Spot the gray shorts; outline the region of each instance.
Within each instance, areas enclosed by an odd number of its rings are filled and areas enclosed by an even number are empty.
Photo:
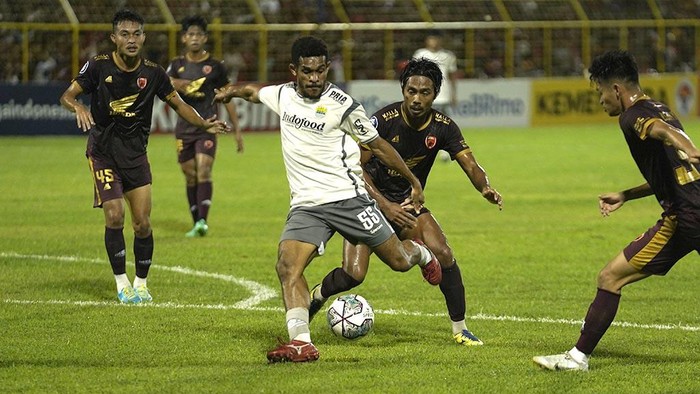
[[[373,200],[364,195],[353,198],[311,207],[296,207],[289,212],[283,233],[280,240],[296,240],[317,245],[319,254],[323,254],[325,246],[330,238],[337,232],[344,238],[353,244],[362,243],[372,248],[382,244],[391,237],[394,231]]]

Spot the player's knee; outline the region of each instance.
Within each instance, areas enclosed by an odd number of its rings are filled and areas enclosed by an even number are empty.
[[[398,256],[387,261],[387,265],[394,271],[401,272],[405,272],[409,270],[412,266],[407,258],[403,256]]]
[[[453,264],[454,258],[451,248],[447,245],[442,245],[437,248],[431,248],[431,250],[436,257],[440,263],[442,267],[449,267]]]
[[[598,288],[608,291],[613,292],[618,292],[623,285],[621,284],[622,278],[615,274],[615,272],[607,267],[604,267],[599,273],[597,279],[597,284]]]
[[[124,212],[116,209],[107,209],[104,211],[105,219],[105,223],[106,227],[113,228],[122,228],[124,225]]]
[[[364,280],[366,276],[367,272],[367,270],[360,267],[355,266],[351,266],[353,267],[344,268],[345,272],[356,282],[354,286],[361,284]]]
[[[140,219],[133,219],[132,226],[133,230],[137,237],[144,238],[151,234],[151,226],[149,218],[142,218]]]
[[[293,261],[287,258],[283,255],[281,255],[278,260],[275,267],[278,277],[282,282],[288,280],[294,276],[295,269]]]

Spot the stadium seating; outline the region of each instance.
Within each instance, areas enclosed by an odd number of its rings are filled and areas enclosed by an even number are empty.
[[[164,65],[182,49],[175,36],[180,27],[176,24],[186,15],[203,14],[214,24],[222,24],[224,28],[209,37],[212,52],[227,60],[234,79],[279,81],[288,78],[287,66],[289,45],[297,35],[310,33],[323,24],[336,24],[319,32],[329,43],[336,59],[334,71],[338,79],[381,79],[395,77],[396,67],[422,45],[425,30],[431,26],[447,26],[445,46],[457,55],[459,67],[465,77],[563,76],[581,74],[584,64],[592,55],[611,48],[626,47],[636,55],[643,71],[687,71],[696,69],[695,41],[700,27],[700,7],[693,1],[647,0],[419,0],[415,1],[375,0],[65,0],[70,9],[64,9],[58,0],[24,0],[20,1],[0,1],[0,30],[4,34],[0,44],[4,62],[0,70],[0,82],[70,80],[77,66],[96,53],[111,49],[111,43],[108,39],[108,25],[115,10],[126,6],[142,14],[147,22],[146,57]],[[73,47],[70,24],[77,21],[80,25],[78,46],[80,59],[72,59]],[[29,40],[29,52],[24,57],[22,40]],[[582,21],[598,22],[591,28],[583,29]],[[489,65],[501,65],[498,71],[490,72]],[[350,31],[344,31],[343,22],[351,23]],[[482,24],[472,28],[467,23]],[[614,21],[624,21],[624,26]]]

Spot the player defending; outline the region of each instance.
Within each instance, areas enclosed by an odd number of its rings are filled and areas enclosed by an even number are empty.
[[[367,244],[387,265],[409,267],[420,265],[428,282],[438,284],[441,279],[439,264],[427,248],[412,241],[400,241],[372,199],[367,196],[360,166],[360,151],[354,137],[366,145],[374,154],[405,179],[410,186],[409,199],[416,209],[421,209],[424,199],[421,184],[387,142],[380,137],[360,104],[336,86],[327,81],[330,59],[326,44],[317,37],[306,36],[296,40],[292,45],[290,70],[295,82],[272,86],[247,85],[218,91],[216,98],[225,101],[237,96],[256,104],[262,102],[280,116],[282,147],[287,176],[291,191],[291,206],[278,248],[277,274],[281,284],[290,341],[267,353],[269,362],[302,362],[317,360],[320,354],[311,341],[309,326],[309,289],[303,273],[306,266],[318,255],[323,254],[326,243],[336,231],[353,243]]]
[[[564,354],[534,357],[533,361],[541,367],[551,370],[588,370],[590,356],[613,321],[617,311],[623,287],[653,275],[665,275],[680,259],[694,250],[700,253],[700,152],[685,133],[681,124],[666,105],[645,95],[640,86],[637,66],[632,56],[625,51],[618,50],[608,52],[594,59],[589,71],[604,110],[611,116],[619,116],[619,124],[634,160],[647,183],[619,192],[606,193],[599,196],[600,213],[605,217],[628,201],[652,195],[659,201],[663,211],[657,223],[628,245],[601,270],[597,279],[597,293],[586,314],[578,341],[574,347]]]
[[[147,277],[152,260],[154,246],[150,220],[151,204],[151,173],[146,150],[151,124],[153,101],[155,96],[166,102],[181,116],[193,124],[212,133],[227,131],[226,124],[213,118],[205,120],[177,94],[163,68],[140,55],[145,39],[143,17],[129,10],[121,10],[115,14],[112,22],[113,30],[110,37],[116,48],[114,52],[96,56],[86,63],[60,99],[62,105],[76,114],[77,126],[84,132],[89,131],[86,154],[94,182],[94,207],[102,207],[105,219],[105,246],[117,285],[118,299],[123,303],[150,302],[152,298],[147,287]],[[125,215],[124,199],[128,203],[134,232],[135,278],[132,286],[126,274],[126,251],[123,230]],[[76,99],[82,93],[91,94],[90,109]]]
[[[182,41],[187,49],[185,55],[173,59],[166,70],[174,86],[181,95],[184,101],[196,109],[203,117],[217,115],[218,104],[213,101],[215,88],[222,88],[230,84],[226,70],[222,62],[212,57],[204,48],[208,38],[207,22],[202,16],[189,16],[182,21]],[[212,171],[217,147],[217,136],[193,125],[180,117],[177,122],[175,130],[179,162],[186,181],[186,192],[194,226],[185,236],[189,237],[205,236],[208,230],[207,220],[213,193]],[[230,102],[224,105],[231,120],[237,143],[238,152],[243,153],[243,140],[238,124],[238,119],[235,104]]]
[[[403,102],[396,102],[378,111],[370,120],[376,127],[381,137],[390,142],[424,187],[439,151],[444,150],[458,163],[473,185],[485,199],[502,209],[502,199],[499,193],[490,186],[486,173],[476,161],[459,128],[449,117],[432,108],[433,101],[439,92],[442,84],[442,74],[437,64],[429,59],[410,59],[400,76],[403,98]],[[410,185],[368,151],[362,149],[362,159],[367,189],[402,240],[411,239],[421,240],[434,252],[440,263],[442,272],[441,290],[444,296],[452,324],[453,339],[459,344],[470,346],[484,344],[468,330],[465,321],[466,305],[464,287],[460,271],[452,251],[440,226],[426,206],[416,212],[410,201]],[[311,318],[318,312],[329,297],[349,290],[361,284],[367,273],[371,251],[366,245],[355,245],[345,242],[343,267],[334,269],[311,292],[310,312]]]

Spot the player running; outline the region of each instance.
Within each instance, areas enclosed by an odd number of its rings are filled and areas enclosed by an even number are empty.
[[[503,200],[500,194],[491,187],[485,171],[476,161],[459,128],[449,117],[431,107],[440,90],[443,79],[439,66],[433,61],[422,58],[409,60],[400,77],[404,101],[391,104],[375,113],[371,120],[382,138],[389,141],[424,188],[439,151],[444,150],[458,163],[472,184],[486,200],[502,209]],[[394,171],[381,162],[370,150],[362,149],[362,161],[367,189],[402,240],[413,239],[426,244],[435,254],[441,266],[442,278],[440,289],[444,296],[451,322],[453,339],[459,344],[468,346],[483,345],[482,341],[467,329],[465,318],[466,310],[465,291],[459,267],[442,229],[430,211],[425,206],[416,211],[409,198],[410,185]],[[364,245],[345,242],[342,268],[333,269],[311,292],[310,313],[311,318],[318,312],[329,297],[351,289],[361,284],[366,275],[372,251]],[[390,265],[393,270],[402,270]]]

